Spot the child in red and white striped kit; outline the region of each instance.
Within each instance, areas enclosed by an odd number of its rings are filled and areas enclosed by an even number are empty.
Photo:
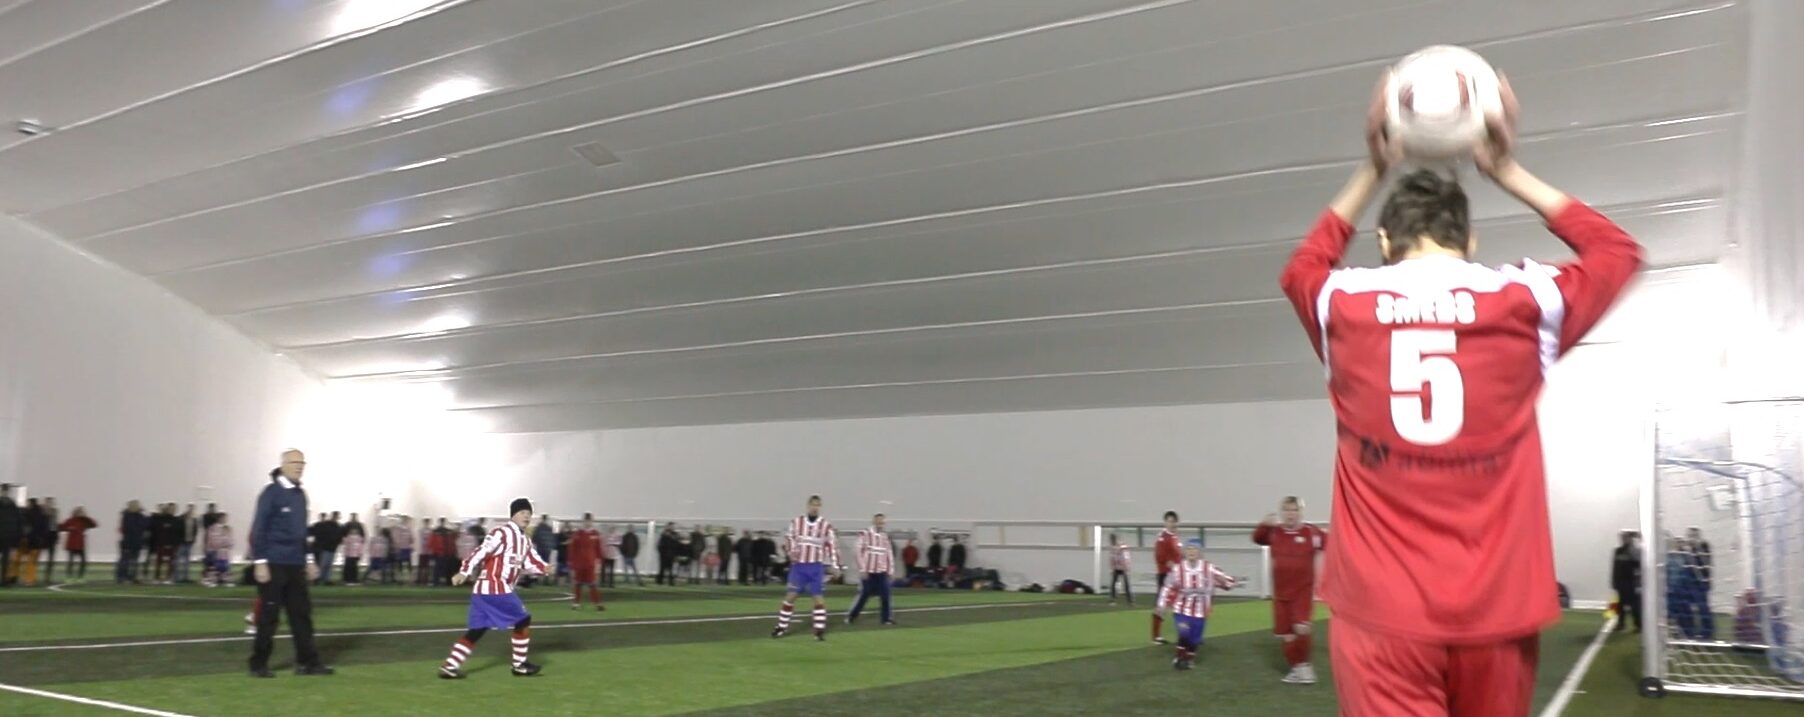
[[[234,544],[232,533],[227,521],[227,515],[221,512],[212,526],[207,528],[205,536],[204,570],[202,577],[202,583],[208,587],[217,587],[229,584],[230,555]]]

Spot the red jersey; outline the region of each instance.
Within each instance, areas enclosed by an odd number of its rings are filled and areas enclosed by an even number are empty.
[[[1326,211],[1283,271],[1281,282],[1327,370],[1330,397],[1338,423],[1332,523],[1336,526],[1336,548],[1326,553],[1321,593],[1337,615],[1373,630],[1435,642],[1485,642],[1533,634],[1558,618],[1543,462],[1535,411],[1545,369],[1593,328],[1640,265],[1640,246],[1606,217],[1573,199],[1548,224],[1578,257],[1568,265],[1489,268],[1448,257],[1417,258],[1381,268],[1336,270],[1355,228]]]
[[[1173,566],[1182,561],[1182,552],[1178,536],[1174,531],[1167,529],[1160,532],[1155,544],[1155,561],[1158,574],[1165,575],[1171,572]]]
[[[567,546],[568,556],[568,563],[572,566],[583,566],[583,569],[589,569],[598,564],[602,559],[602,539],[600,533],[593,529],[580,529],[572,532]]]
[[[85,550],[85,532],[96,527],[95,521],[85,515],[67,519],[58,526],[59,530],[68,534],[65,544],[66,549],[72,551],[80,551]]]
[[[1253,532],[1253,541],[1257,544],[1269,547],[1272,563],[1273,596],[1279,599],[1311,599],[1314,589],[1316,555],[1326,546],[1327,532],[1304,522],[1294,530],[1280,525],[1260,525]]]

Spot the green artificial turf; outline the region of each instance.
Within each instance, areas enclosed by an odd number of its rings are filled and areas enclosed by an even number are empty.
[[[493,633],[479,645],[462,682],[438,681],[433,672],[460,630],[468,598],[459,590],[330,587],[315,592],[321,652],[340,672],[331,678],[299,678],[286,671],[292,648],[286,639],[276,644],[278,679],[254,681],[244,675],[249,639],[237,634],[249,595],[245,589],[92,586],[62,591],[0,590],[0,683],[188,715],[431,715],[520,711],[541,715],[650,715],[910,717],[931,714],[1042,715],[1154,714],[1267,715],[1277,708],[1298,717],[1336,714],[1325,641],[1332,639],[1332,622],[1323,620],[1316,658],[1322,685],[1281,685],[1284,667],[1269,631],[1270,607],[1260,600],[1219,603],[1196,670],[1171,671],[1169,649],[1148,645],[1145,608],[1113,608],[1097,597],[898,590],[899,627],[838,622],[852,594],[839,588],[828,597],[836,618],[826,643],[806,635],[806,604],[798,613],[799,630],[781,641],[768,638],[777,589],[709,586],[607,590],[608,612],[571,611],[555,588],[525,593],[534,616],[533,659],[546,667],[543,677],[522,680],[507,673],[507,635]],[[1603,652],[1567,715],[1798,715],[1797,705],[1675,698],[1654,702],[1634,696],[1637,651],[1631,640],[1617,640]],[[1573,613],[1543,636],[1539,702],[1551,695],[1600,625],[1596,614]],[[0,690],[0,716],[119,715],[127,713]],[[43,651],[44,646],[104,645],[117,641],[165,641],[171,644]]]

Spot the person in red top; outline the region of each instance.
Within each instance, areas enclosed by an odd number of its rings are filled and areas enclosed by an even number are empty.
[[[1536,404],[1546,370],[1600,319],[1641,265],[1641,248],[1610,219],[1536,178],[1512,158],[1516,98],[1503,82],[1504,113],[1486,119],[1490,131],[1473,153],[1479,171],[1544,218],[1552,232],[1573,250],[1577,259],[1560,265],[1525,264],[1492,269],[1468,261],[1475,246],[1465,194],[1457,183],[1430,172],[1414,172],[1399,181],[1378,217],[1381,269],[1338,269],[1360,216],[1397,153],[1384,133],[1382,93],[1376,96],[1366,118],[1369,154],[1285,266],[1280,280],[1324,366],[1338,429],[1332,515],[1336,546],[1325,555],[1321,593],[1336,617],[1331,651],[1342,715],[1526,715],[1534,683],[1539,631],[1559,618]]]
[[[96,522],[86,515],[85,507],[77,506],[69,518],[57,526],[57,530],[67,534],[65,541],[65,550],[67,557],[67,572],[70,577],[84,580],[87,562],[85,547],[85,532],[97,527]],[[77,559],[80,561],[79,573],[77,569]]]
[[[1267,516],[1253,533],[1253,542],[1269,548],[1272,564],[1273,630],[1283,643],[1283,653],[1291,669],[1283,682],[1298,684],[1312,684],[1317,680],[1310,660],[1316,556],[1326,546],[1327,532],[1301,521],[1302,502],[1295,496],[1287,496],[1281,501],[1279,513]]]
[[[1177,532],[1179,517],[1175,511],[1167,511],[1163,517],[1164,527],[1155,542],[1155,560],[1157,572],[1157,590],[1162,590],[1172,569],[1183,560],[1182,550]],[[1151,626],[1153,644],[1164,645],[1168,642],[1161,636],[1164,619],[1164,607],[1155,600]]]
[[[587,587],[592,602],[598,611],[604,610],[598,585],[599,570],[602,558],[602,541],[600,533],[595,529],[592,514],[585,513],[580,528],[572,533],[567,548],[568,562],[572,577],[573,595],[572,609],[581,609],[583,588]]]

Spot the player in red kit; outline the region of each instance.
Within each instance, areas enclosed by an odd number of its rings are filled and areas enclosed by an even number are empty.
[[[571,534],[567,549],[568,563],[572,577],[572,609],[581,609],[585,587],[597,611],[606,610],[602,604],[599,586],[599,578],[603,547],[601,535],[595,527],[591,513],[585,513],[579,528]]]
[[[1273,630],[1283,644],[1283,653],[1291,669],[1283,682],[1298,684],[1314,684],[1316,677],[1310,659],[1311,650],[1316,557],[1326,544],[1327,532],[1301,521],[1302,502],[1298,497],[1288,496],[1281,501],[1279,514],[1269,515],[1254,531],[1253,542],[1269,548],[1272,563],[1273,597]]]
[[[1182,550],[1177,532],[1179,517],[1175,511],[1168,511],[1163,515],[1164,528],[1155,541],[1155,558],[1158,588],[1155,592],[1155,596],[1163,589],[1172,569],[1183,560]],[[1155,599],[1151,625],[1152,640],[1154,644],[1163,645],[1168,644],[1162,636],[1165,607]]]
[[[1486,267],[1468,261],[1475,246],[1465,194],[1455,182],[1425,171],[1400,180],[1378,216],[1381,269],[1337,269],[1363,212],[1396,152],[1383,132],[1382,94],[1371,105],[1366,131],[1370,155],[1333,201],[1283,270],[1281,281],[1324,365],[1338,427],[1332,515],[1336,544],[1325,555],[1321,593],[1335,615],[1331,654],[1343,716],[1527,715],[1538,656],[1538,632],[1559,618],[1536,408],[1546,369],[1592,329],[1640,266],[1641,248],[1612,221],[1525,171],[1512,157],[1516,100],[1505,81],[1503,115],[1488,118],[1489,134],[1473,154],[1480,172],[1540,215],[1577,258],[1565,264]]]

